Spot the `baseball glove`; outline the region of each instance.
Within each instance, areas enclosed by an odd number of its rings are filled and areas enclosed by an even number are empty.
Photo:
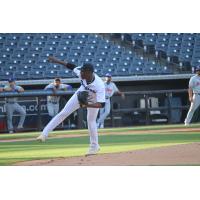
[[[77,94],[78,100],[82,108],[83,107],[85,107],[83,106],[88,104],[88,91],[79,91]]]

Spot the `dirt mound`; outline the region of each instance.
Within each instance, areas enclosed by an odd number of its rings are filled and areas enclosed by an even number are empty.
[[[158,148],[131,151],[129,152],[118,153],[102,154],[92,156],[88,156],[63,158],[44,160],[38,160],[18,163],[17,165],[24,166],[119,166],[142,165],[148,165],[146,166],[153,165],[200,165],[200,143],[194,143],[190,144],[184,144]]]

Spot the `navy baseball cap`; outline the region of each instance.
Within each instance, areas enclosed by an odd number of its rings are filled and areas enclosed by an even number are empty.
[[[80,70],[83,71],[87,71],[94,72],[94,68],[92,64],[88,63],[87,63],[83,64],[83,65]]]
[[[198,65],[197,67],[196,65],[195,71],[200,71],[200,65]]]
[[[13,78],[9,78],[8,80],[9,84],[10,82],[14,82],[16,80]]]
[[[108,77],[112,77],[112,75],[108,73],[104,76]]]

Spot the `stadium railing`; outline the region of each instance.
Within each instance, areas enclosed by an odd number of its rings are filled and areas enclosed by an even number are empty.
[[[125,101],[121,101],[121,105],[119,106],[117,101],[118,97],[114,95],[111,100],[111,110],[110,117],[107,118],[106,123],[110,127],[137,125],[143,124],[168,123],[168,124],[175,123],[182,123],[183,118],[189,107],[188,102],[182,103],[187,95],[187,89],[180,89],[178,90],[168,90],[146,91],[135,91],[125,92],[126,97]],[[60,96],[65,98],[61,98],[60,109],[62,109],[67,101],[74,93],[74,91],[59,91],[55,94],[51,91],[37,90],[32,90],[20,93],[14,92],[0,92],[0,132],[7,132],[5,102],[6,104],[6,98],[13,97],[18,97],[18,103],[25,108],[27,113],[27,117],[25,121],[25,126],[24,131],[41,131],[51,118],[48,117],[47,106],[46,107],[47,102],[46,97],[52,95]],[[76,129],[87,128],[86,113],[86,109],[79,109],[61,125],[57,129]],[[16,121],[16,115],[15,113],[13,123],[17,124]],[[181,113],[184,111],[185,113]]]

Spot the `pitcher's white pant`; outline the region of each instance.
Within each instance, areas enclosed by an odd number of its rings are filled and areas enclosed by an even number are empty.
[[[185,120],[185,124],[189,124],[191,122],[193,115],[196,110],[200,105],[200,95],[196,94],[194,94],[193,97],[193,101],[190,106],[190,108],[187,114],[187,116]]]
[[[75,93],[69,100],[66,104],[65,106],[60,113],[57,114],[47,125],[44,129],[42,133],[44,135],[47,137],[49,133],[50,132],[54,129],[66,118],[72,113],[81,107],[78,101],[77,94]],[[87,121],[90,138],[90,146],[94,147],[98,147],[98,135],[97,131],[96,120],[99,109],[97,108],[87,108]]]
[[[104,122],[107,116],[109,115],[111,107],[110,102],[110,98],[108,99],[106,99],[104,108],[101,108],[100,111],[100,115],[98,121],[99,124],[104,126]]]

